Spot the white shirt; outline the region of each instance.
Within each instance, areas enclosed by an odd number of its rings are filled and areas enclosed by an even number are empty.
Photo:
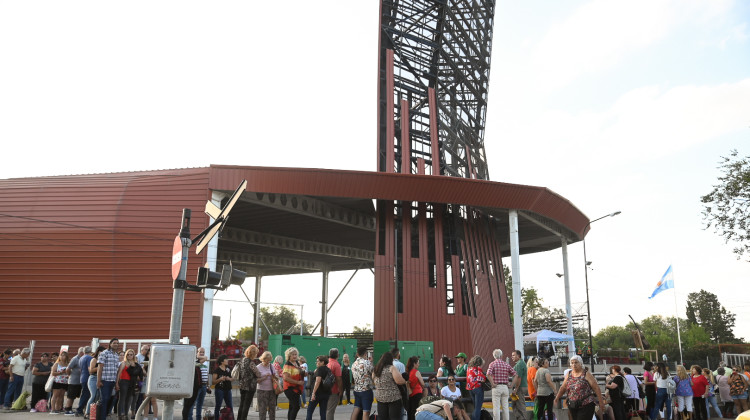
[[[667,381],[672,379],[668,376],[667,378],[661,378],[661,376],[659,372],[654,373],[654,378],[656,383],[656,387],[659,388],[667,388]]]
[[[394,359],[393,364],[398,370],[401,374],[405,373],[405,365],[398,359]]]
[[[455,391],[451,391],[449,387],[450,386],[444,386],[441,390],[441,396],[445,398],[450,400],[454,400],[460,398],[461,398],[461,393],[459,388],[457,386]]]

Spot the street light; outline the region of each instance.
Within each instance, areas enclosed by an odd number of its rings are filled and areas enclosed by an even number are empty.
[[[583,243],[584,258],[585,266],[584,266],[586,290],[587,317],[588,325],[589,346],[591,350],[590,359],[591,373],[594,374],[594,355],[595,353],[593,345],[592,329],[591,324],[589,291],[588,278],[587,273],[591,263],[587,259],[586,253],[585,236],[586,231],[590,226],[593,223],[604,218],[611,217],[621,214],[620,210],[615,212],[611,213],[593,220],[588,223],[584,229],[584,237],[582,241]]]

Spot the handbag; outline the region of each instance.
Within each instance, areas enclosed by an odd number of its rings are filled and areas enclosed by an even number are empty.
[[[45,386],[44,388],[45,392],[51,392],[52,390],[54,380],[54,376],[50,373],[50,374],[47,381],[46,380]]]
[[[281,385],[279,383],[278,379],[274,378],[272,381],[273,383],[273,387],[275,395],[277,395],[281,394],[283,390],[282,389]]]
[[[481,387],[483,391],[491,391],[492,389],[492,385],[489,381],[489,380],[485,378],[485,380],[481,382]]]

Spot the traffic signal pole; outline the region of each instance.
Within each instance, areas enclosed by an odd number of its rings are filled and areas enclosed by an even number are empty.
[[[182,243],[182,257],[179,274],[174,281],[172,307],[169,340],[169,344],[179,344],[180,340],[184,302],[188,256],[189,249],[192,243],[190,237],[190,228],[191,210],[187,208],[183,209],[181,228],[179,233],[179,237]],[[174,416],[174,400],[165,400],[163,408],[163,420],[173,420]]]

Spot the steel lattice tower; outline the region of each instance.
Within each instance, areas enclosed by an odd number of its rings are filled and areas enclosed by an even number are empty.
[[[483,140],[486,115],[495,2],[491,0],[394,0],[381,0],[378,95],[378,172],[403,174],[468,178],[489,181]],[[375,264],[375,340],[422,340],[434,342],[436,351],[446,353],[461,351],[480,353],[485,357],[500,344],[501,337],[513,337],[505,291],[501,258],[501,228],[497,219],[489,217],[478,209],[456,204],[379,200],[377,206],[377,240]],[[423,327],[434,320],[446,327],[444,331]]]

